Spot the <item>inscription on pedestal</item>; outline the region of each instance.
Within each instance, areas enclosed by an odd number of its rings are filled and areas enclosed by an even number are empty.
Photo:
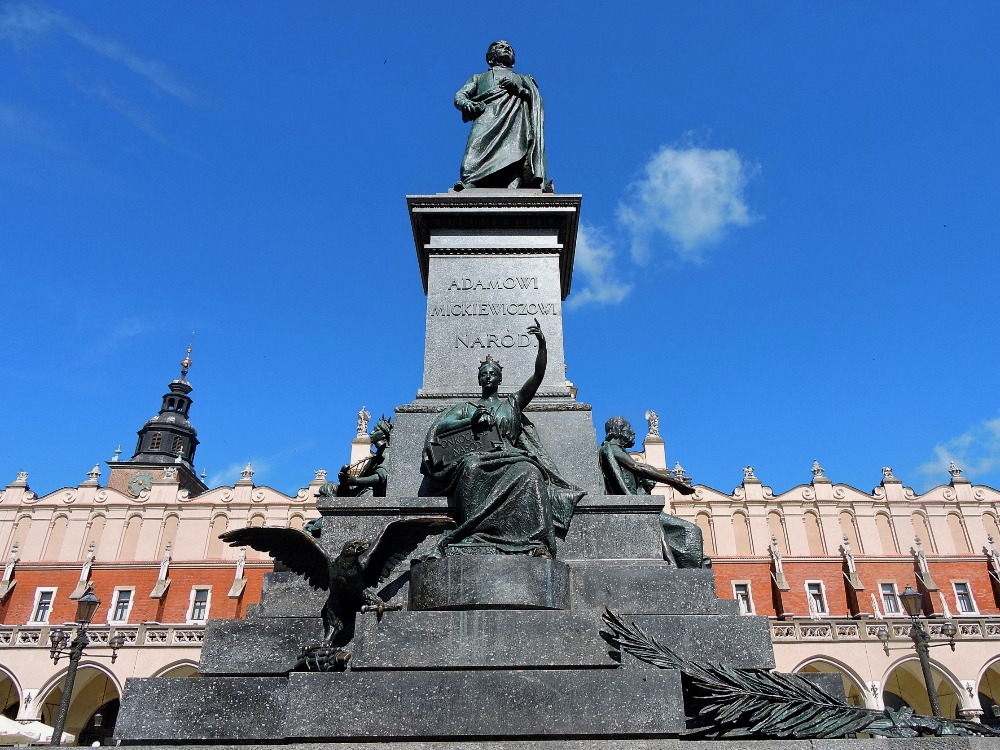
[[[430,255],[429,265],[423,393],[430,396],[436,393],[474,392],[480,390],[476,378],[478,364],[489,350],[503,365],[504,384],[515,388],[532,373],[537,342],[525,331],[537,318],[547,338],[549,362],[542,389],[564,386],[562,316],[558,254],[481,255]]]

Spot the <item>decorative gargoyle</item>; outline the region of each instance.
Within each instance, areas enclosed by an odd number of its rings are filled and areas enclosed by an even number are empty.
[[[925,735],[1000,736],[1000,731],[972,721],[917,715],[909,707],[899,711],[862,708],[848,704],[802,676],[763,669],[741,669],[689,661],[645,633],[633,623],[627,623],[606,607],[602,619],[611,632],[606,636],[617,648],[644,662],[663,669],[678,669],[684,677],[685,699],[693,717],[684,738],[729,739],[833,739],[860,733],[888,737],[913,737]]]
[[[394,569],[428,537],[455,527],[454,521],[446,515],[408,518],[394,521],[385,526],[373,543],[367,539],[353,539],[346,542],[338,556],[332,558],[311,535],[289,528],[249,527],[222,533],[219,538],[233,547],[248,546],[269,554],[287,568],[305,577],[313,588],[330,592],[322,612],[325,635],[323,643],[307,648],[303,655],[306,666],[324,670],[323,664],[343,666],[350,654],[337,647],[345,645],[353,635],[353,624],[357,612],[373,610],[381,616],[388,606],[374,588],[389,578]]]

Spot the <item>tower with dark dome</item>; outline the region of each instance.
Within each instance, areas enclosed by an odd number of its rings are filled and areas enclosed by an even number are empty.
[[[118,461],[117,456],[109,462],[111,472],[108,485],[136,498],[155,481],[175,481],[192,496],[199,494],[208,488],[197,475],[194,466],[194,457],[199,443],[196,430],[188,419],[192,400],[189,395],[194,387],[185,379],[192,364],[191,355],[192,348],[190,344],[181,365],[181,376],[169,383],[168,391],[163,397],[159,413],[147,421],[138,432],[138,439],[133,456],[128,461]]]

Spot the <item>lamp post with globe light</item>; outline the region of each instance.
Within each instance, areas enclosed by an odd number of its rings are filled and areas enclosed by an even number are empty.
[[[70,658],[58,712],[52,735],[51,745],[60,746],[67,717],[78,667],[86,646],[90,644],[87,634],[87,630],[101,602],[93,593],[92,587],[88,587],[86,593],[77,600],[76,634],[70,643],[69,632],[58,627],[50,633],[50,655],[55,665],[63,655]],[[117,633],[107,641],[112,650],[111,658],[112,664],[117,659],[117,651],[124,645],[124,635]]]
[[[919,620],[923,595],[908,584],[899,596],[905,610],[911,621],[911,629],[909,635],[912,640],[920,663],[927,692],[933,715],[937,717],[942,717],[939,699],[931,669],[929,650],[932,646],[949,645],[953,652],[955,648],[955,637],[958,628],[950,621],[943,623],[941,633],[950,639],[947,644],[931,644],[929,634],[923,627]],[[887,656],[890,650],[888,644],[890,636],[887,628],[880,628],[877,635]]]

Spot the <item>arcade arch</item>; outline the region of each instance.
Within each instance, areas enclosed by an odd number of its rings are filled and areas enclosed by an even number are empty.
[[[0,667],[0,703],[2,703],[1,713],[8,718],[15,719],[19,711],[21,698],[21,692],[19,684],[14,676],[3,667]]]
[[[978,701],[984,713],[981,718],[982,723],[996,727],[1000,727],[1000,659],[996,659],[984,669],[978,684]]]
[[[828,657],[821,656],[807,661],[796,667],[792,672],[805,674],[814,673],[837,674],[841,677],[844,687],[844,692],[847,702],[854,706],[875,708],[874,701],[869,706],[868,694],[864,687],[864,681],[850,669],[841,663]]]
[[[908,657],[892,666],[883,681],[883,702],[886,707],[896,710],[908,706],[918,714],[931,715],[932,711],[923,678],[919,660],[915,657]],[[943,716],[947,718],[959,718],[957,712],[961,705],[959,691],[961,687],[936,664],[932,660],[931,668]]]
[[[166,666],[152,676],[163,678],[198,678],[202,676],[198,673],[198,663],[191,661],[175,662]]]
[[[115,676],[98,663],[81,663],[77,674],[66,723],[65,731],[77,737],[77,743],[89,745],[96,741],[109,745],[117,715],[121,688]],[[37,719],[51,726],[55,723],[66,673],[64,668],[39,693],[40,698],[36,702]]]

